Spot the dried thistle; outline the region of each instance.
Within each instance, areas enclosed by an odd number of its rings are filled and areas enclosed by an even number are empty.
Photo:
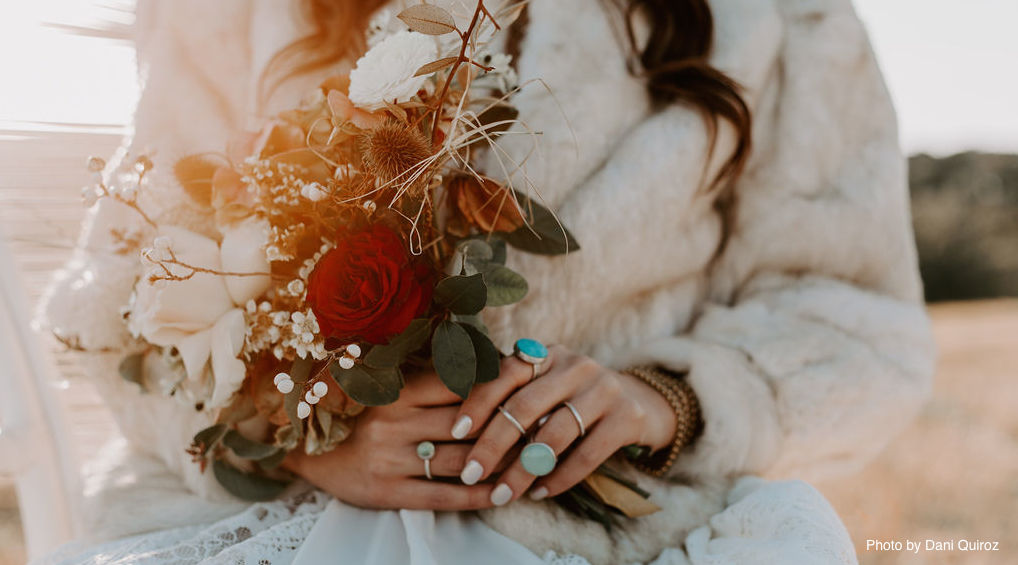
[[[367,171],[386,183],[394,181],[403,184],[417,178],[413,170],[417,165],[432,155],[430,144],[425,136],[416,128],[408,124],[390,120],[365,134],[362,139],[362,160]]]

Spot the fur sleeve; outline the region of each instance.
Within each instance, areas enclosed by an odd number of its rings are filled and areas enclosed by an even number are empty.
[[[647,345],[645,358],[689,372],[689,378],[701,401],[706,421],[704,436],[677,464],[677,474],[723,474],[748,471],[815,478],[855,468],[880,450],[916,413],[930,391],[934,354],[929,324],[923,305],[909,212],[904,161],[898,149],[894,112],[863,30],[848,2],[786,2],[779,2],[785,24],[781,82],[774,107],[757,112],[757,153],[739,184],[736,228],[711,280],[712,301],[686,334]]]

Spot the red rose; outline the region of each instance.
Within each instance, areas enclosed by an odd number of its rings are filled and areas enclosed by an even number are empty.
[[[376,224],[357,230],[341,229],[336,235],[336,247],[322,256],[308,280],[307,302],[316,316],[322,336],[348,342],[363,340],[375,344],[386,343],[391,338],[405,330],[412,320],[426,311],[430,303],[434,285],[434,272],[426,262],[411,255],[401,237],[388,227]]]

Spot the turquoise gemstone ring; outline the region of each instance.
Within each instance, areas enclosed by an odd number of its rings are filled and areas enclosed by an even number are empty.
[[[550,474],[555,468],[557,463],[557,457],[553,449],[548,444],[537,442],[526,445],[520,455],[521,462],[525,470],[532,475],[539,477]]]
[[[537,340],[527,338],[523,338],[516,341],[514,345],[514,355],[521,360],[532,365],[538,365],[547,359],[549,353],[547,347]]]

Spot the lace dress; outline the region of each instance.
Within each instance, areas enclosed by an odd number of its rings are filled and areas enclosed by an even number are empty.
[[[548,552],[540,557],[523,546],[491,529],[472,513],[417,511],[377,511],[354,508],[314,490],[272,502],[253,504],[243,512],[209,525],[193,525],[146,534],[87,548],[71,544],[36,565],[66,565],[92,562],[97,565],[172,564],[232,565],[314,565],[325,563],[368,565],[591,565],[582,555]],[[818,492],[802,482],[769,483],[758,479],[744,479],[732,490],[736,502],[686,537],[684,545],[666,549],[648,565],[779,564],[839,564],[856,562],[851,543],[836,514]]]

